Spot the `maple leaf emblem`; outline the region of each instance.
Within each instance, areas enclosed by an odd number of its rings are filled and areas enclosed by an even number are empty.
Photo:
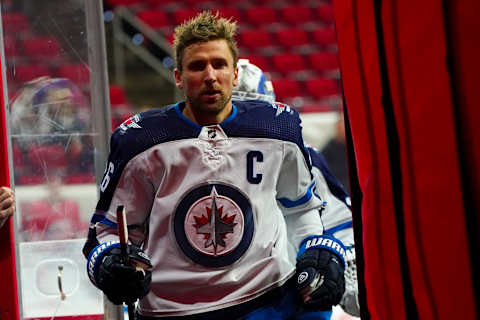
[[[214,186],[210,196],[212,200],[211,207],[206,207],[206,217],[204,214],[200,217],[194,216],[195,222],[195,228],[197,229],[197,233],[203,234],[205,241],[204,248],[213,246],[215,256],[217,253],[217,249],[218,245],[226,247],[225,239],[228,233],[233,233],[235,224],[234,221],[236,214],[228,216],[228,214],[223,215],[223,207],[217,207],[217,192]]]

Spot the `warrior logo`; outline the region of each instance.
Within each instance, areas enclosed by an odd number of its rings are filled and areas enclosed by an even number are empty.
[[[252,209],[249,201],[240,191],[233,187],[222,184],[208,184],[196,188],[185,195],[178,206],[174,216],[174,229],[177,242],[184,253],[195,262],[208,267],[222,267],[232,264],[242,256],[248,248],[253,237],[254,225]]]

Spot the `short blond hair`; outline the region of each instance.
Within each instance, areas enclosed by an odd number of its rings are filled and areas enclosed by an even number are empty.
[[[214,14],[210,11],[203,11],[193,18],[187,21],[175,28],[173,48],[178,70],[182,72],[182,60],[185,50],[189,45],[200,42],[205,42],[213,40],[224,39],[227,43],[233,57],[234,63],[234,67],[236,67],[238,55],[238,50],[236,42],[234,38],[236,31],[236,22],[231,19],[219,17],[218,11]]]

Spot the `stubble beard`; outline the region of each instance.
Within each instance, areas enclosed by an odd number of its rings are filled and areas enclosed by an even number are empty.
[[[223,111],[230,100],[231,102],[232,94],[231,92],[229,96],[222,92],[220,94],[220,99],[216,102],[212,104],[204,103],[198,98],[189,97],[190,104],[193,110],[200,113],[204,115],[208,115],[213,116],[218,114]]]

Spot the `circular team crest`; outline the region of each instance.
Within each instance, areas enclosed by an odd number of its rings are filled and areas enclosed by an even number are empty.
[[[234,263],[246,252],[252,240],[254,231],[254,224],[252,208],[250,203],[246,196],[237,189],[228,185],[216,183],[199,186],[187,193],[180,202],[174,214],[173,222],[175,237],[180,247],[185,254],[196,263],[209,267],[223,267]]]

